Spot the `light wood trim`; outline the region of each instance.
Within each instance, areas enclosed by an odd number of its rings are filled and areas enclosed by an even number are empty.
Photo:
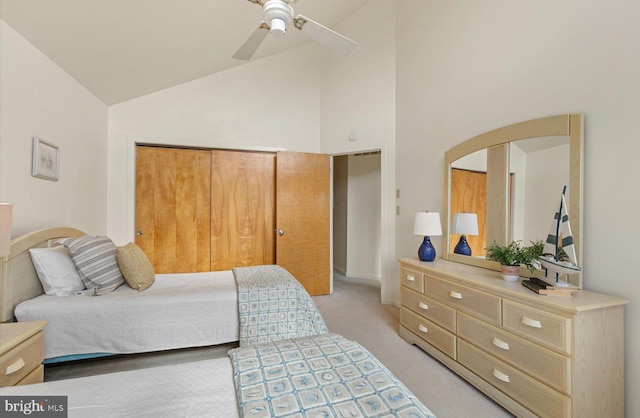
[[[624,396],[625,392],[624,377],[624,309],[621,305],[607,309],[585,312],[574,318],[574,372],[572,378],[575,389],[572,395],[575,416],[583,418],[598,418],[603,417],[624,418]],[[606,392],[606,396],[599,396],[602,392]]]
[[[28,250],[30,248],[55,247],[55,241],[60,238],[82,236],[86,233],[75,228],[65,227],[56,227],[37,230],[20,236],[11,241],[10,255],[2,258],[2,265],[0,271],[0,322],[10,321],[13,317],[13,311],[20,302],[37,296],[44,293],[44,291],[33,266]]]
[[[448,150],[445,155],[445,160],[450,161],[454,161],[466,155],[486,148],[519,140],[536,137],[570,135],[569,115],[563,114],[535,119],[517,123],[496,129],[476,136]]]
[[[584,119],[579,115],[570,115],[570,157],[569,205],[569,214],[577,259],[579,264],[583,262],[583,254],[582,227],[584,219],[583,210],[583,194],[582,194],[584,179],[584,150],[583,145]],[[568,276],[568,282],[578,287],[582,288],[582,270],[580,273]]]
[[[487,191],[486,202],[487,206],[486,211],[486,247],[490,246],[494,241],[501,245],[507,245],[508,233],[507,223],[503,220],[508,219],[509,203],[508,189],[504,186],[508,183],[509,174],[508,157],[508,144],[503,144],[487,149]]]

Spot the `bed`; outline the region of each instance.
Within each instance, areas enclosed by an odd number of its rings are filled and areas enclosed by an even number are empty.
[[[14,313],[18,321],[47,320],[48,325],[45,331],[45,363],[49,363],[114,354],[126,354],[222,344],[238,341],[251,344],[275,338],[308,335],[299,333],[297,316],[315,312],[317,317],[303,323],[321,331],[323,322],[310,297],[296,279],[278,266],[260,266],[237,268],[232,271],[156,275],[153,284],[141,292],[124,284],[100,296],[54,296],[43,293],[47,283],[38,278],[30,250],[44,248],[55,250],[60,249],[58,243],[61,238],[76,238],[85,236],[84,232],[71,228],[48,228],[13,239],[10,254],[2,262],[2,321],[10,319]],[[252,290],[259,284],[270,286],[283,286],[284,294],[267,295],[267,304],[256,304],[254,300],[263,297]],[[264,315],[268,315],[269,329],[262,324]]]
[[[174,416],[199,417],[388,417],[435,418],[430,410],[423,404],[381,363],[360,345],[337,334],[327,334],[283,340],[229,350],[229,357],[160,367],[0,389],[2,396],[19,396],[26,402],[54,402],[54,396],[66,396],[68,417],[141,417]]]

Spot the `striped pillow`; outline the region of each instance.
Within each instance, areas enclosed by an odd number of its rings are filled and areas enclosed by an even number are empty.
[[[58,241],[66,246],[85,286],[93,295],[102,295],[111,292],[124,283],[124,279],[117,263],[116,256],[116,246],[107,236],[92,236],[86,235],[78,238],[69,238]]]

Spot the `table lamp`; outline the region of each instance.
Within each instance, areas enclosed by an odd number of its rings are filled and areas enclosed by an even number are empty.
[[[436,256],[436,251],[430,241],[430,236],[438,236],[442,235],[440,216],[438,212],[429,212],[425,211],[416,213],[414,223],[414,227],[413,231],[414,235],[424,236],[424,240],[418,250],[418,256],[421,261],[434,261]]]
[[[0,257],[8,256],[10,252],[11,242],[11,235],[12,213],[12,204],[8,203],[0,203]]]
[[[461,234],[460,239],[454,250],[454,253],[469,256],[471,256],[472,252],[465,235],[478,235],[478,228],[477,213],[455,213],[454,215],[451,232],[455,234]]]

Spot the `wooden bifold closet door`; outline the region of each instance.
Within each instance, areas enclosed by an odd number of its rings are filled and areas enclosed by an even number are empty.
[[[201,272],[210,270],[211,245],[210,240],[211,210],[211,158],[209,150],[198,150],[141,146],[136,146],[136,242],[147,255],[157,273]]]
[[[214,150],[196,150],[138,145],[136,149],[136,242],[149,257],[157,273],[211,271],[229,270],[234,267],[277,263],[293,274],[313,296],[330,292],[329,240],[330,164],[329,155],[287,152],[270,153]]]

